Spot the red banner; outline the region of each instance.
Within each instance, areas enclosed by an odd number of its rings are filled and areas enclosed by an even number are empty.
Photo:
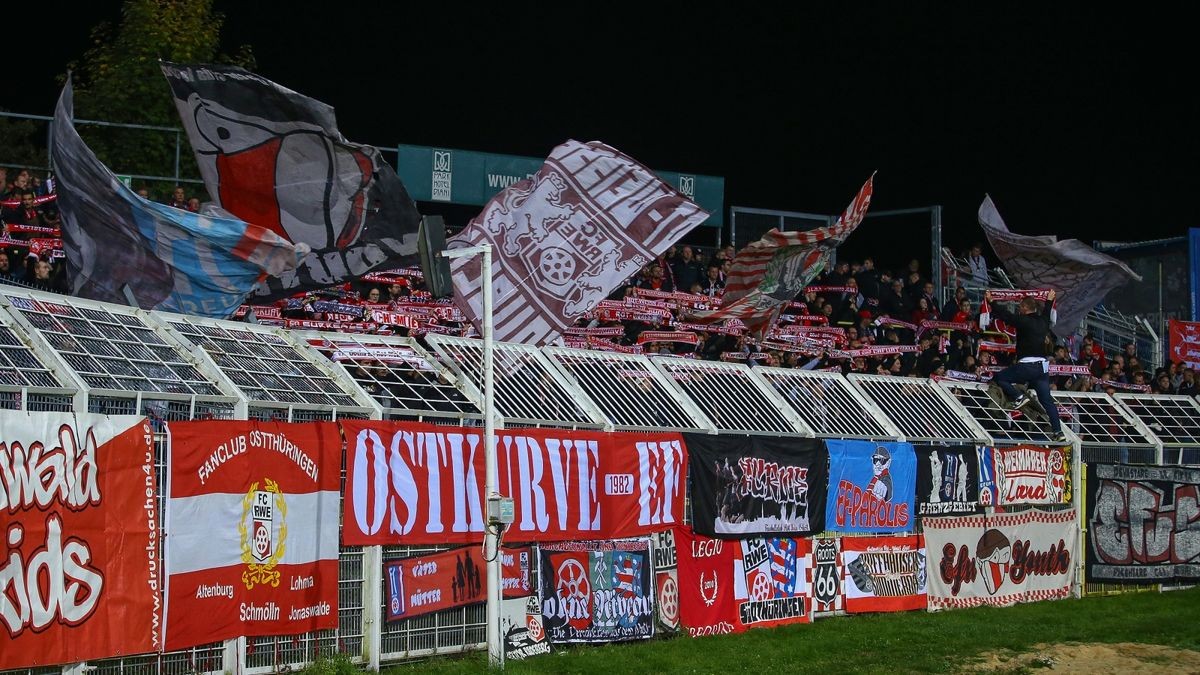
[[[1182,362],[1192,369],[1200,368],[1200,322],[1186,322],[1171,319],[1169,323],[1169,348],[1171,361]]]
[[[921,610],[926,608],[928,567],[923,536],[915,535],[883,537],[842,537],[841,553],[847,613]]]
[[[496,431],[499,492],[514,499],[516,518],[505,534],[506,540],[520,542],[621,538],[656,532],[682,522],[686,453],[679,433],[612,433],[538,429]],[[347,444],[343,539],[345,545],[478,543],[484,530],[484,497],[485,455],[481,430],[420,424],[345,420],[341,422]]]
[[[445,609],[485,602],[487,598],[486,562],[478,545],[470,545],[459,549],[395,561],[387,564],[384,571],[387,587],[387,620],[392,621],[410,618]],[[532,547],[510,548],[504,547],[501,554],[503,596],[507,598],[531,596],[537,591],[531,585],[530,569],[533,563]]]
[[[691,529],[682,527],[675,530],[676,553],[678,567],[680,620],[692,637],[742,632],[750,628],[768,627],[809,621],[811,596],[808,580],[811,575],[808,570],[812,542],[808,539],[779,538],[732,540],[711,539],[694,533]]]
[[[318,422],[294,424],[247,421],[170,423],[170,489],[166,515],[168,534],[167,649],[171,650],[242,636],[295,634],[338,626],[338,561],[337,520],[341,440],[335,424]]]
[[[9,413],[0,436],[0,513],[4,514],[5,557],[0,566],[0,670],[37,667],[96,659],[118,654],[128,655],[161,650],[160,544],[152,430],[142,417],[33,413]]]

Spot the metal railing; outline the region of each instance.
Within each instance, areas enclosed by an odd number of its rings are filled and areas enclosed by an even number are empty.
[[[386,409],[367,387],[389,381],[384,374],[355,375],[342,365],[351,347],[390,349],[403,366],[440,377],[434,394],[422,389],[396,397],[389,416],[407,420],[444,412],[443,422],[470,423],[477,419],[479,340],[433,337],[433,353],[408,339],[334,334],[291,334],[262,326],[189,318],[0,286],[0,417],[32,409],[145,415],[153,421],[160,485],[166,485],[164,421],[199,419],[285,418],[295,420],[383,417]],[[946,444],[1038,443],[1040,426],[1016,434],[1004,426],[988,431],[979,421],[995,412],[972,385],[944,386],[928,380],[797,371],[663,357],[640,357],[504,344],[498,346],[500,367],[528,370],[531,376],[507,393],[510,423],[582,428],[679,430],[889,440]],[[364,666],[480,648],[484,633],[483,606],[452,609],[396,623],[383,623],[383,561],[431,550],[427,548],[341,546],[339,558],[339,628],[309,635],[239,639],[169,653],[125,656],[91,662],[98,672],[270,672],[300,667],[318,657],[340,652]],[[1084,461],[1200,464],[1200,404],[1190,397],[1057,393],[1060,405],[1072,411],[1064,420]],[[425,411],[426,398],[457,399],[452,411]],[[639,414],[643,407],[658,405],[667,415],[663,421]],[[240,368],[261,377],[256,383],[234,380]],[[1087,586],[1084,592],[1113,592],[1124,588]]]

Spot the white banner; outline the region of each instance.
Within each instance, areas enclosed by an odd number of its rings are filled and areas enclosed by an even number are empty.
[[[1075,509],[1052,512],[1033,510],[1015,514],[928,518],[924,519],[927,558],[931,567],[928,584],[929,611],[985,605],[1002,606],[1068,597],[1076,578],[1078,533]]]

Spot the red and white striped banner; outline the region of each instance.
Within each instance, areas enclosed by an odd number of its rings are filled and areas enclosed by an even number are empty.
[[[172,422],[169,427],[169,490],[166,508],[166,528],[168,533],[166,649],[174,650],[240,636],[295,634],[338,627],[338,533],[341,451],[341,438],[336,424],[319,422],[292,424],[251,421]]]

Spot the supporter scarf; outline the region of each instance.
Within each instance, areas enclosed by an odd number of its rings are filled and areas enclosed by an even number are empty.
[[[596,337],[618,337],[624,335],[625,331],[623,327],[600,327],[594,328],[572,327],[565,330],[566,335],[571,336]]]
[[[916,345],[891,345],[889,346],[871,347],[852,350],[835,350],[830,352],[830,359],[839,359],[880,356],[887,355],[895,355],[903,353],[916,353],[920,351],[920,347]]]
[[[682,331],[643,331],[638,338],[638,344],[641,345],[652,342],[670,342],[694,345],[698,345],[700,341],[699,336],[694,333]]]
[[[1018,302],[1027,296],[1043,302],[1049,301],[1050,290],[995,289],[989,291],[994,302]],[[981,330],[987,330],[987,326],[991,323],[991,317],[990,304],[985,296],[980,308],[979,325]],[[1015,336],[1015,329],[1008,328],[1003,322],[997,321],[996,331]],[[1057,322],[1056,300],[1051,305],[1050,320],[1051,326]]]

